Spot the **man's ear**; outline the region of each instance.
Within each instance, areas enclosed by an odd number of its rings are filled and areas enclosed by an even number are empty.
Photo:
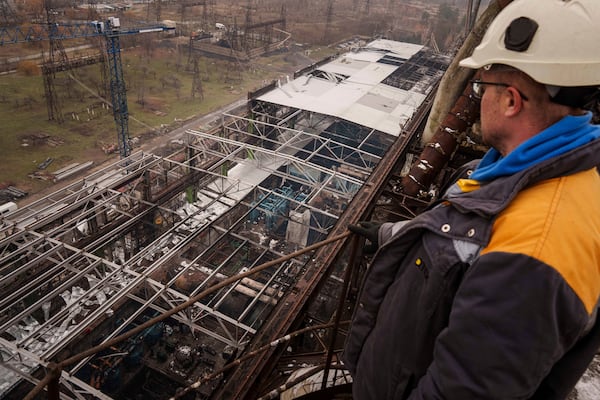
[[[517,89],[513,87],[509,86],[506,90],[502,101],[504,102],[505,110],[504,112],[507,117],[515,116],[522,110],[524,101],[521,95]]]

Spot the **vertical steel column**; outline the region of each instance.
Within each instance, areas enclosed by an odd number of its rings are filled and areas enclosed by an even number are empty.
[[[350,284],[352,272],[355,268],[355,264],[357,259],[359,244],[359,235],[355,234],[353,237],[351,244],[351,254],[349,260],[349,262],[344,275],[344,280],[334,320],[334,326],[332,330],[323,376],[321,390],[326,390],[328,377],[331,364],[336,340],[341,318],[348,293],[348,289]],[[335,381],[335,375],[334,377],[334,383]]]
[[[131,152],[131,146],[128,128],[128,109],[126,95],[126,87],[123,73],[120,48],[120,42],[118,33],[106,33],[107,46],[107,50],[109,69],[111,98],[113,109],[113,114],[117,128],[118,134],[118,144],[119,152],[122,158],[129,156]]]
[[[62,111],[61,102],[56,92],[55,86],[56,72],[67,69],[67,61],[66,54],[62,45],[55,16],[53,13],[52,5],[50,0],[45,0],[44,5],[47,21],[49,45],[49,53],[47,58],[43,57],[42,70],[47,108],[48,116],[48,120],[60,123],[64,122]]]

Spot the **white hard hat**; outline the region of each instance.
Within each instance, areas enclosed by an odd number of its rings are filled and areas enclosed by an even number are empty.
[[[460,61],[459,65],[475,69],[492,64],[502,64],[511,66],[524,72],[538,82],[561,87],[590,86],[600,85],[600,0],[515,0],[504,8],[490,25],[481,42],[474,50],[471,56]]]

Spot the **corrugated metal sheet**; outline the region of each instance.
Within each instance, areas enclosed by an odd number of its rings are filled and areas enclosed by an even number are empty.
[[[398,69],[397,65],[379,62],[384,57],[408,60],[423,48],[423,46],[380,39],[372,42],[358,51],[347,53],[315,70],[311,73],[286,82],[280,82],[277,89],[260,96],[258,100],[328,115],[344,119],[398,137],[402,127],[425,98],[424,94],[400,89],[380,83],[387,77]]]

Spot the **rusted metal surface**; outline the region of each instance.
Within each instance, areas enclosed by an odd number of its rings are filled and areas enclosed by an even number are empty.
[[[344,281],[338,301],[338,305],[335,316],[334,327],[330,335],[330,339],[323,376],[321,390],[325,390],[327,386],[328,376],[333,356],[339,325],[343,311],[344,306],[350,283],[352,271],[357,267],[357,262],[359,251],[359,243],[358,236],[355,235],[352,241],[351,253],[348,266],[344,274]]]
[[[419,158],[413,165],[408,175],[405,176],[402,181],[403,192],[407,195],[412,196],[417,196],[428,191],[431,184],[451,158],[461,141],[464,133],[479,117],[479,102],[473,99],[470,85],[467,85],[463,93],[458,99],[455,105],[448,114],[443,124],[439,126],[431,141],[425,147]]]
[[[314,255],[310,266],[299,280],[293,291],[280,301],[266,323],[253,338],[246,351],[249,351],[284,335],[298,324],[306,305],[325,277],[329,275],[339,255],[346,246],[348,239],[338,241],[326,247],[320,248]],[[369,180],[362,187],[328,236],[334,236],[346,231],[347,224],[354,224],[369,215],[389,178],[397,167],[398,161],[406,152],[409,145],[429,112],[435,92],[434,88],[403,133],[394,143],[372,173]],[[218,399],[254,399],[260,395],[261,387],[268,382],[270,373],[273,371],[282,352],[282,348],[273,348],[253,358],[253,362],[242,365],[227,378],[227,382],[213,398]]]

